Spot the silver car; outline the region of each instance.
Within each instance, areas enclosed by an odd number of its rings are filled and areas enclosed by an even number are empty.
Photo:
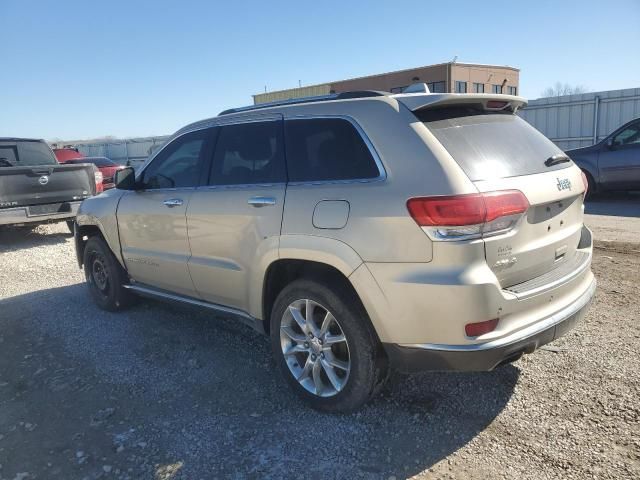
[[[491,370],[562,336],[583,316],[597,285],[591,271],[592,237],[582,220],[585,179],[566,154],[514,113],[526,103],[523,98],[505,95],[352,92],[230,110],[180,129],[136,174],[131,168],[117,172],[117,188],[82,203],[75,228],[77,255],[95,302],[106,310],[119,310],[130,304],[136,294],[196,305],[230,315],[269,335],[277,365],[295,392],[313,407],[325,411],[352,411],[374,396],[384,384],[390,370]]]

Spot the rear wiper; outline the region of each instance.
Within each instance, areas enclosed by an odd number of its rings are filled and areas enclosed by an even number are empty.
[[[549,167],[557,164],[566,162],[570,162],[571,160],[566,154],[560,153],[554,155],[550,157],[544,162],[547,167]]]

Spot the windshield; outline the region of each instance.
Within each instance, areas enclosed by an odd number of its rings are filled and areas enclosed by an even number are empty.
[[[57,162],[53,153],[46,143],[37,141],[20,141],[12,143],[0,142],[0,167],[27,166],[50,165],[56,165]]]
[[[444,111],[440,114],[415,112],[424,123],[464,171],[472,181],[536,174],[569,167],[573,163],[567,162],[546,166],[545,161],[553,155],[562,154],[561,150],[541,133],[521,118],[512,114],[492,114],[485,112],[460,112],[461,116],[448,114]]]

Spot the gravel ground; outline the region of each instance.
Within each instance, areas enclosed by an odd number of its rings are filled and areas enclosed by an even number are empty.
[[[0,480],[111,478],[180,479],[219,478],[422,478],[507,479],[548,478],[640,478],[640,345],[638,285],[640,278],[640,256],[597,250],[593,264],[600,287],[586,320],[565,338],[515,363],[486,374],[458,374],[429,373],[395,378],[385,393],[358,413],[349,415],[322,415],[307,408],[290,393],[274,368],[266,339],[231,320],[213,317],[208,313],[145,300],[124,314],[100,312],[91,302],[75,262],[73,243],[63,224],[26,231],[0,232]]]

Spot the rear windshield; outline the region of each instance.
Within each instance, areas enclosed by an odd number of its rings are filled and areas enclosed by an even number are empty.
[[[456,161],[472,181],[536,174],[570,167],[572,162],[558,163],[549,167],[545,165],[545,160],[554,155],[563,153],[560,149],[542,134],[521,118],[511,113],[492,113],[463,110],[443,109],[439,113],[427,110],[416,114],[424,123]]]
[[[13,143],[0,143],[0,167],[25,166],[50,165],[56,165],[57,162],[53,153],[46,143],[35,141],[21,141]]]

